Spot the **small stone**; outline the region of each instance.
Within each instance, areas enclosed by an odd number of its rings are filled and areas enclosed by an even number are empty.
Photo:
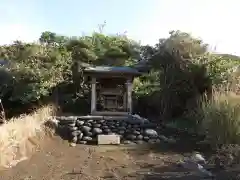
[[[135,130],[134,129],[133,134],[138,135],[142,134],[138,131]]]
[[[111,124],[110,129],[115,129],[115,127],[116,126],[112,125]]]
[[[84,140],[82,141],[92,141],[92,137],[86,136],[85,135],[82,139]]]
[[[153,144],[157,143],[156,142],[154,139],[150,139],[149,138],[148,143]]]
[[[136,128],[140,127],[138,126],[140,125],[135,124],[131,127]]]
[[[118,129],[112,129],[112,132],[116,132],[114,133],[118,132]]]
[[[82,128],[82,131],[87,132],[89,132],[91,129],[91,127],[87,126],[82,126],[81,130]]]
[[[167,142],[171,144],[175,144],[177,141],[172,137],[168,138],[168,141]]]
[[[70,145],[71,147],[75,147],[76,145],[76,143],[71,142]]]
[[[75,122],[73,123],[68,124],[69,127],[75,127],[76,123]]]
[[[92,124],[87,122],[83,124],[85,125],[83,126],[92,127]]]
[[[109,129],[104,129],[103,132],[106,133],[110,133],[112,131]]]
[[[84,123],[84,121],[78,120],[76,122],[77,127],[78,126],[82,126]]]
[[[127,125],[127,128],[130,129],[132,128],[132,125],[128,124],[130,125]]]
[[[108,129],[110,128],[106,125],[104,125],[103,124],[102,129]]]
[[[129,135],[127,135],[126,139],[131,140],[135,140],[136,138],[136,136],[131,134]]]
[[[127,123],[123,122],[122,123],[121,121],[120,126],[125,128],[127,125]]]
[[[134,141],[136,144],[144,144],[144,141],[140,140]]]
[[[81,132],[80,130],[77,130],[70,133],[72,134],[70,135],[74,136],[78,136]]]
[[[137,136],[136,139],[141,140],[143,139],[143,136],[141,134]]]
[[[143,138],[146,142],[147,140],[148,142],[149,138],[148,136],[144,136]]]
[[[163,135],[159,135],[159,139],[160,139],[166,142],[168,141],[168,138],[167,137]]]
[[[133,144],[133,142],[128,140],[126,140],[122,142],[124,143],[122,144]]]
[[[67,128],[71,131],[75,131],[79,128],[75,126],[73,127],[69,127]]]
[[[76,143],[78,141],[78,137],[76,136],[74,137],[73,137],[71,141],[72,143]]]
[[[121,126],[117,128],[120,130],[125,130],[127,129],[123,126]]]
[[[132,133],[132,129],[126,129],[126,131],[124,132],[128,133]]]
[[[93,133],[91,132],[84,132],[85,137],[86,136],[90,136],[89,137],[93,136]]]
[[[101,124],[105,122],[105,120],[103,119],[98,121],[101,123]]]
[[[155,130],[151,129],[146,129],[144,132],[144,134],[150,137],[157,137],[158,135],[158,134]]]
[[[85,122],[92,124],[90,123],[94,123],[94,120],[90,119]]]
[[[81,132],[78,136],[78,140],[81,140],[83,137],[83,133]]]
[[[94,124],[93,127],[98,128],[102,127],[101,126],[101,124]]]
[[[92,130],[93,134],[98,135],[96,134],[101,134],[102,133],[102,129],[98,128],[93,128],[93,132]]]
[[[79,141],[79,144],[87,144],[87,141]]]
[[[118,133],[121,135],[122,135],[126,132],[124,130],[120,130]]]

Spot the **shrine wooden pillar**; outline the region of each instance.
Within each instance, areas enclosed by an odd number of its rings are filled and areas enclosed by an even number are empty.
[[[96,93],[96,77],[92,76],[91,81],[91,114],[95,112],[96,110],[96,98],[97,100]]]
[[[129,114],[132,114],[132,79],[130,78],[128,79],[127,80],[127,84],[126,82],[127,90],[127,110]]]

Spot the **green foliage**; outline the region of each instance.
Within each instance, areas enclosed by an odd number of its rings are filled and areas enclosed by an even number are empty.
[[[210,143],[213,147],[217,147],[226,144],[240,144],[240,97],[230,93],[225,94],[221,93],[215,93],[212,98],[208,101],[202,101],[196,112],[198,116],[197,118],[199,122],[199,127],[198,125],[199,130],[205,133]]]
[[[95,65],[132,65],[134,64],[139,53],[140,45],[124,36],[118,35],[107,36],[100,33],[94,33],[90,36],[74,37],[65,37],[52,32],[47,31],[42,33],[39,39],[40,44],[33,43],[29,44],[23,43],[19,41],[14,42],[12,45],[0,47],[0,58],[10,61],[10,65],[2,68],[1,73],[1,83],[0,87],[1,91],[0,97],[10,102],[18,102],[22,104],[26,104],[34,102],[52,93],[56,86],[61,83],[65,83],[69,84],[73,80],[76,87],[76,94],[84,86],[82,76],[82,64],[87,63]]]
[[[39,100],[43,96],[47,96],[50,92],[51,89],[59,83],[71,77],[71,71],[69,71],[70,63],[71,63],[70,54],[65,51],[55,47],[48,48],[44,45],[30,44],[22,44],[5,47],[2,47],[1,52],[5,52],[1,55],[4,57],[10,62],[10,66],[6,67],[5,69],[11,77],[11,81],[7,84],[6,84],[8,91],[1,91],[1,98],[3,98],[6,93],[11,93],[11,96],[9,98],[10,101],[18,101],[22,103],[27,103]],[[9,49],[6,52],[5,49]]]
[[[171,54],[172,50],[177,51],[179,52],[180,56],[182,56],[184,58],[192,58],[200,55],[200,56],[206,52],[207,52],[208,45],[204,43],[203,42],[202,40],[191,36],[191,34],[179,31],[180,30],[175,31],[171,31],[169,32],[170,36],[166,39],[161,39],[159,40],[159,44],[157,44],[157,47],[164,51],[166,51]]]

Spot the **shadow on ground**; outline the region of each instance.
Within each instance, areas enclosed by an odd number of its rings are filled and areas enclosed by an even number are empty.
[[[192,172],[190,172],[185,169],[181,167],[176,164],[174,164],[163,166],[158,166],[156,165],[154,166],[150,164],[148,164],[143,168],[142,172],[138,172],[138,174],[140,174],[141,179],[144,180],[160,180],[158,179],[167,180],[199,180],[202,178],[199,174]],[[144,172],[144,170],[146,167],[147,172]],[[150,172],[149,170],[150,168]]]

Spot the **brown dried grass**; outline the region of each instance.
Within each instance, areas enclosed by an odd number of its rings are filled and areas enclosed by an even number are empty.
[[[24,115],[10,119],[7,123],[0,126],[0,133],[0,167],[4,168],[8,168],[14,166],[19,162],[26,159],[40,143],[41,140],[46,136],[46,132],[50,132],[48,128],[43,124],[50,120],[55,110],[54,106],[49,105],[43,107],[28,115]]]

